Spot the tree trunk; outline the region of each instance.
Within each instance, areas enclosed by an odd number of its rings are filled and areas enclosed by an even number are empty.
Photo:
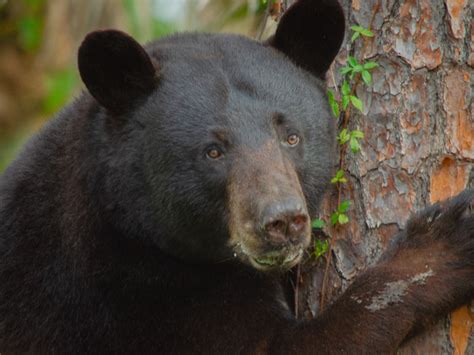
[[[369,86],[358,85],[356,92],[364,105],[364,114],[352,112],[349,121],[349,128],[362,130],[365,134],[360,154],[346,153],[344,160],[349,182],[343,185],[341,192],[343,198],[352,200],[349,224],[325,230],[331,237],[331,251],[326,259],[308,262],[301,266],[296,289],[296,307],[299,318],[310,318],[316,316],[324,305],[330,302],[347,287],[357,274],[376,261],[397,231],[401,229],[410,215],[428,204],[456,194],[472,184],[474,173],[474,129],[471,97],[474,26],[472,22],[472,10],[468,0],[342,0],[348,23],[348,31],[345,44],[334,65],[335,80],[340,87],[339,69],[350,54],[361,60],[369,58],[380,65],[373,73],[373,83]],[[459,309],[431,329],[411,340],[400,349],[400,354],[474,354],[474,304]],[[350,26],[357,24],[373,30],[375,37],[350,43]],[[327,216],[337,207],[338,193],[335,188],[324,203],[323,214]],[[329,86],[334,86],[332,75],[328,75]],[[283,1],[283,5],[288,5],[293,1]]]

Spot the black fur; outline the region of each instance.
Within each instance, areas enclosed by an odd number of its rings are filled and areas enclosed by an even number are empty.
[[[418,214],[381,264],[367,271],[318,319],[303,324],[295,321],[285,298],[284,272],[257,272],[245,258],[258,249],[244,250],[228,226],[236,212],[254,211],[260,191],[255,189],[276,176],[303,192],[310,215],[314,217],[330,176],[334,155],[334,121],[329,112],[324,83],[316,76],[323,76],[338,49],[345,26],[337,2],[301,0],[286,14],[271,46],[233,35],[188,34],[169,37],[142,47],[125,34],[115,31],[98,31],[86,37],[79,54],[80,72],[91,94],[84,93],[49,122],[28,144],[0,178],[0,354],[35,354],[268,353],[344,353],[393,352],[408,335],[467,300],[474,290],[472,192]],[[432,271],[425,284],[412,282],[402,301],[374,313],[367,308],[386,284],[423,274],[426,262]],[[248,202],[243,205],[229,199],[230,190],[238,189]],[[290,134],[298,134],[301,142],[294,148],[285,144]],[[222,159],[210,160],[206,155],[210,147],[223,153]],[[254,243],[267,243],[260,234],[247,232]],[[312,20],[331,19],[318,25],[312,41]],[[272,186],[265,198],[274,199],[280,186]],[[414,250],[427,258],[417,259],[410,253]],[[258,215],[251,221],[258,230]]]

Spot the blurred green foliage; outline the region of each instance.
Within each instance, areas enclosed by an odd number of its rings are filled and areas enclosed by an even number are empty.
[[[56,112],[69,100],[79,83],[79,79],[76,70],[72,68],[69,68],[61,71],[50,73],[46,79],[46,94],[41,104],[45,114],[52,114]]]
[[[21,15],[17,20],[15,26],[18,33],[18,41],[24,50],[31,52],[37,50],[41,43],[44,24],[44,19],[42,15],[46,1],[47,0],[23,0],[23,10]]]
[[[38,48],[41,41],[41,35],[42,21],[38,18],[30,16],[26,16],[20,20],[18,28],[19,32],[19,40],[25,50],[32,51]]]
[[[122,2],[129,25],[129,31],[133,36],[139,40],[149,40],[153,38],[157,38],[176,32],[178,28],[175,21],[166,21],[155,16],[153,16],[152,8],[148,9],[151,15],[145,18],[141,15],[138,7],[143,5],[134,0],[122,0]],[[151,28],[151,34],[144,34],[144,28]],[[153,3],[151,3],[151,8]]]
[[[123,0],[123,5],[126,11],[128,19],[130,23],[130,29],[133,35],[140,37],[140,20],[138,14],[136,2],[133,0]]]
[[[172,3],[165,0],[153,0],[144,2],[132,0],[118,0],[114,6],[119,6],[119,10],[124,16],[126,26],[125,30],[142,42],[173,33],[179,30],[204,28],[213,31],[219,30],[229,24],[238,24],[251,17],[256,18],[263,14],[268,5],[268,1],[274,2],[276,0],[210,0],[205,4],[199,0],[183,0],[179,6],[173,2],[174,7],[178,6],[178,18],[162,16],[160,9],[168,10]],[[77,70],[75,60],[67,66],[60,68],[45,67],[41,74],[42,96],[38,104],[32,103],[36,110],[30,113],[31,117],[11,117],[17,126],[7,132],[0,132],[0,173],[13,158],[20,147],[41,124],[64,106],[77,91],[80,86],[80,80]],[[0,0],[0,44],[15,48],[34,63],[37,56],[41,56],[41,52],[46,41],[45,27],[47,23],[47,13],[51,7],[50,0],[10,0],[2,3]],[[213,16],[206,16],[208,23],[202,24],[200,14],[207,12]],[[79,6],[89,6],[93,3],[84,2]],[[74,19],[74,12],[67,15]]]

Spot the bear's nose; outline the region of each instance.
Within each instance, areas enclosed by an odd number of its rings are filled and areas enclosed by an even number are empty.
[[[285,244],[289,242],[296,244],[300,243],[304,238],[308,225],[309,217],[308,215],[302,206],[302,203],[288,202],[283,204],[277,204],[268,208],[264,217],[264,229],[267,237],[273,244]]]

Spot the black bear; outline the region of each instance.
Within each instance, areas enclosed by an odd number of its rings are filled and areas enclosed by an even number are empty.
[[[314,321],[295,321],[286,296],[285,271],[299,262],[310,238],[310,218],[315,216],[333,166],[335,132],[325,93],[324,77],[344,38],[344,15],[336,0],[300,0],[285,13],[274,36],[264,44],[237,35],[188,34],[172,36],[143,47],[125,33],[109,30],[90,33],[79,48],[79,71],[88,91],[67,107],[25,146],[24,150],[0,178],[0,352],[4,354],[233,354],[237,353],[352,354],[394,352],[405,339],[470,298],[474,290],[474,241],[473,192],[467,192],[448,202],[434,206],[415,216],[380,263],[359,276],[349,289]]]

